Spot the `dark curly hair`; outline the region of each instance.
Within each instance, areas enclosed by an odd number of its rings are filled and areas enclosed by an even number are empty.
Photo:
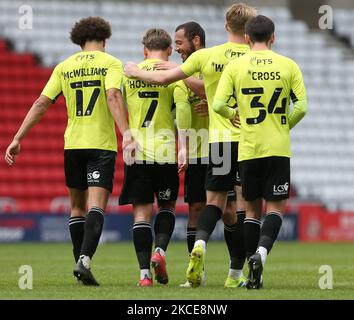
[[[73,43],[79,45],[83,47],[87,41],[103,41],[107,39],[111,36],[111,27],[109,23],[105,20],[99,17],[90,17],[81,19],[79,22],[76,22],[70,33],[70,38]]]

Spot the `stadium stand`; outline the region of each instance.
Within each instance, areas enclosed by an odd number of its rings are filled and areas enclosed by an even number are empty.
[[[6,146],[28,108],[39,93],[50,73],[51,67],[78,49],[68,40],[68,32],[75,21],[85,16],[100,15],[112,23],[113,35],[108,44],[108,52],[118,57],[123,61],[140,61],[142,57],[141,38],[147,28],[161,27],[172,33],[178,24],[191,20],[197,21],[206,29],[208,47],[225,41],[225,33],[223,29],[225,8],[209,5],[166,4],[126,2],[82,2],[42,1],[30,2],[35,16],[33,30],[22,30],[18,28],[19,7],[22,2],[5,0],[0,2],[0,37],[10,40],[17,53],[9,52],[4,41],[0,42],[0,99],[6,123],[0,129],[0,150]],[[276,24],[277,43],[274,49],[298,61],[303,72],[308,91],[308,115],[292,133],[292,149],[295,156],[292,160],[292,181],[301,199],[321,200],[328,208],[354,210],[354,146],[351,142],[354,137],[354,115],[350,110],[354,95],[354,60],[343,53],[343,49],[333,44],[333,36],[324,31],[311,31],[304,22],[293,19],[288,7],[259,8],[260,13],[272,17]],[[65,108],[61,100],[46,116],[42,124],[31,133],[31,137],[24,143],[18,166],[7,170],[2,162],[0,169],[0,197],[13,197],[17,202],[17,209],[24,211],[49,210],[52,197],[65,197],[62,160],[62,136],[65,125]],[[353,24],[349,22],[354,16],[352,12],[337,11],[338,20],[346,26],[337,25],[339,32],[351,30],[352,41],[354,33]],[[115,196],[119,192],[123,174],[119,155],[116,176]],[[44,67],[36,66],[34,55],[39,58]],[[175,54],[172,59],[179,62],[179,57]],[[14,206],[6,205],[9,211]],[[11,77],[11,83],[6,81]]]
[[[336,9],[335,12],[334,20],[335,26],[335,32],[340,36],[348,38],[349,42],[354,49],[354,23],[353,25],[354,17],[354,10],[342,9]]]

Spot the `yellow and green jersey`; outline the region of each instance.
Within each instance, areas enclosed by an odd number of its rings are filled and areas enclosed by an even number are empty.
[[[99,51],[88,51],[74,54],[56,66],[49,80],[42,93],[54,102],[61,93],[64,95],[67,107],[68,121],[64,137],[65,141],[64,149],[100,149],[104,150],[117,151],[117,145],[114,120],[108,107],[106,99],[106,90],[113,88],[120,89],[121,87],[123,72],[123,67],[120,61],[107,53]]]
[[[231,124],[230,120],[226,119],[214,111],[212,107],[216,90],[222,73],[226,65],[233,59],[241,57],[250,50],[248,45],[246,45],[230,42],[209,48],[199,50],[195,52],[181,65],[181,69],[186,75],[190,76],[197,72],[201,72],[203,75],[204,84],[209,108],[209,143],[237,141],[239,140],[239,129],[235,127]],[[230,106],[234,106],[234,102],[229,100]]]
[[[289,126],[288,120],[290,99],[294,102],[306,100],[306,90],[301,72],[295,61],[269,50],[253,51],[232,62],[226,67],[219,84],[215,97],[215,103],[220,102],[226,103],[232,97],[236,99],[239,110],[241,125],[241,130],[238,159],[239,161],[274,156],[291,157]]]
[[[176,88],[174,93],[174,97],[176,104],[180,101],[188,101],[191,111],[191,124],[189,132],[189,159],[204,158],[208,158],[208,140],[209,116],[201,116],[193,109],[197,104],[201,102],[201,99],[190,89],[185,85],[184,81],[177,81]],[[193,75],[197,78],[201,78],[201,73],[196,73]]]
[[[123,77],[124,95],[127,105],[129,116],[129,126],[135,139],[137,140],[142,148],[142,152],[138,152],[137,160],[143,160],[162,163],[176,163],[176,145],[174,119],[171,112],[173,103],[173,97],[176,84],[164,85],[159,85],[149,84],[135,78]],[[146,59],[137,66],[145,71],[154,70],[154,65],[160,59]]]

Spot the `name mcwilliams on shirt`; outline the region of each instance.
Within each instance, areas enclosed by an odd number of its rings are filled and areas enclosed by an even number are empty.
[[[65,80],[78,77],[95,76],[106,76],[108,68],[102,68],[93,67],[89,68],[83,68],[75,69],[70,71],[64,72],[62,72],[62,75],[64,79]]]
[[[127,315],[143,315],[152,316],[157,319],[160,315],[164,316],[165,315],[226,315],[228,305],[216,304],[175,304],[163,306],[140,306],[134,303],[134,306],[129,306],[127,310]]]
[[[136,79],[128,79],[128,84],[130,89],[149,88],[155,88],[159,87],[162,88],[166,88],[169,86],[167,85],[161,85],[153,84],[149,84],[143,81]]]

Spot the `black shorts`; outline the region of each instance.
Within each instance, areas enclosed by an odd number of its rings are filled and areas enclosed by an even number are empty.
[[[207,173],[205,185],[206,190],[211,191],[228,191],[233,190],[235,185],[241,185],[238,170],[238,142],[223,142],[219,143],[209,143],[209,164],[207,169]]]
[[[177,164],[166,164],[148,163],[136,164],[136,163],[130,166],[124,165],[124,181],[120,197],[119,198],[119,205],[134,204],[143,204],[154,203],[154,197],[155,195],[159,203],[163,203],[165,201],[175,201],[178,195],[179,183],[178,169]]]
[[[247,160],[240,162],[240,170],[242,185],[242,192],[246,201],[253,201],[260,197],[270,201],[278,201],[290,198],[289,197],[290,181],[290,158],[286,157],[267,157],[257,159]]]
[[[189,164],[185,174],[184,187],[184,202],[191,204],[199,202],[206,202],[206,195],[205,184],[208,165],[198,160],[198,163],[194,164]],[[228,191],[228,201],[232,201],[236,200],[236,195],[233,187],[232,189]]]
[[[113,185],[116,156],[116,152],[107,150],[93,149],[74,149],[72,150],[64,150],[64,162],[66,185],[67,187],[82,190],[86,190],[87,188],[92,186],[105,188],[111,193],[113,189]]]
[[[206,179],[207,166],[209,165],[202,163],[189,164],[187,169],[185,173],[184,188],[184,201],[189,204],[193,203],[202,202],[206,202],[205,177]]]

